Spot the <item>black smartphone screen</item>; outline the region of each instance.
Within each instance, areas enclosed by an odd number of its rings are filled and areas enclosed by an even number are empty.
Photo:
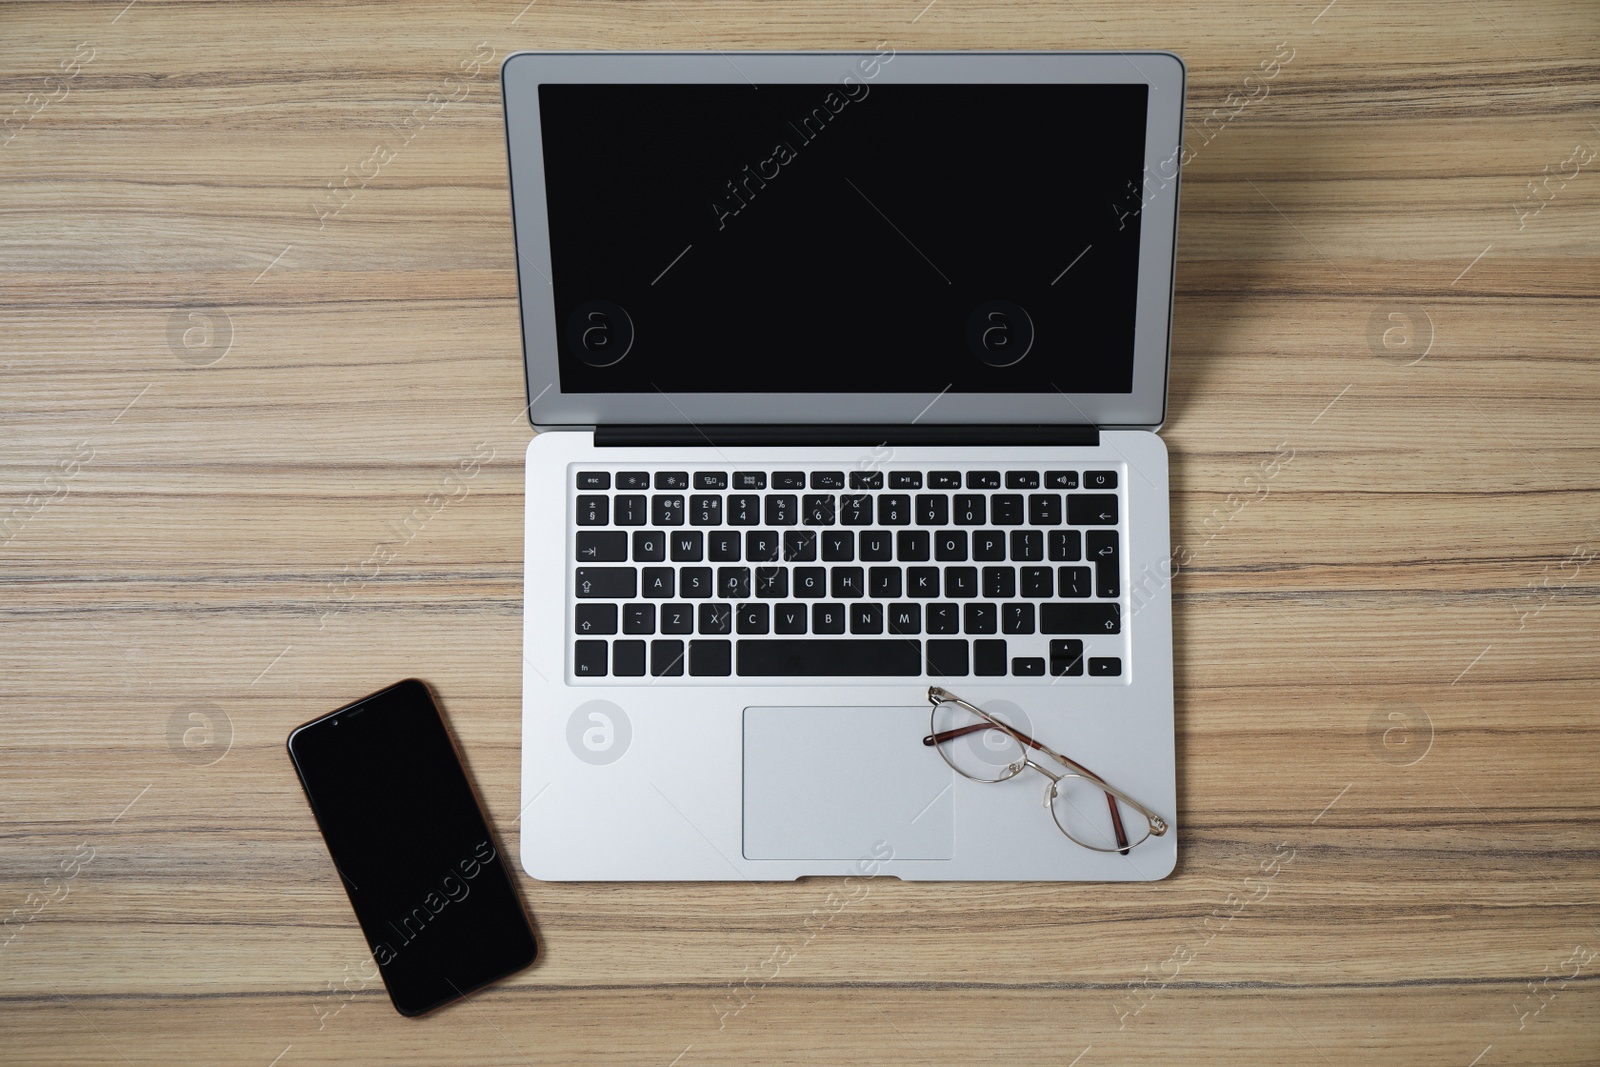
[[[288,738],[288,750],[395,1008],[405,1016],[421,1014],[529,965],[537,953],[533,933],[506,866],[427,686],[409,679],[299,727]]]

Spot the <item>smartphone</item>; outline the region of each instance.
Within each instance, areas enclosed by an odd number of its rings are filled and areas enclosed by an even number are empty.
[[[298,727],[288,736],[287,749],[394,1006],[403,1016],[420,1015],[530,965],[538,954],[535,938],[509,872],[432,695],[424,683],[411,678]]]

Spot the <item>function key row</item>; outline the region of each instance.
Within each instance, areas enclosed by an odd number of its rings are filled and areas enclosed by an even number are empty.
[[[769,473],[764,471],[736,471],[730,476],[722,471],[699,471],[692,474],[686,471],[655,471],[653,478],[648,471],[620,471],[615,477],[615,487],[620,490],[641,489],[678,490],[723,490],[731,487],[736,490],[791,489],[838,490],[847,489],[924,489],[924,473],[915,471],[856,471],[837,471],[781,471]],[[926,474],[927,489],[1039,489],[1079,489],[1078,472],[1070,471],[1033,471],[966,471],[935,471]],[[613,488],[613,475],[607,471],[581,471],[576,478],[578,490],[607,490]],[[1092,470],[1084,472],[1083,488],[1112,489],[1118,484],[1116,471]]]

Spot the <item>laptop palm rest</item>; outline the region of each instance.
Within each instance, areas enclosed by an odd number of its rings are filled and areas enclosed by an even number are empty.
[[[943,860],[953,858],[953,772],[921,739],[927,732],[930,712],[924,707],[748,707],[744,714],[743,854],[749,860],[856,860],[883,855],[882,845],[887,842],[895,859]]]

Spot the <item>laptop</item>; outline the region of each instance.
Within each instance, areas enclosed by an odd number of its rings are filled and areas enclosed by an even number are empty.
[[[827,875],[932,880],[1140,881],[1164,878],[1176,864],[1177,836],[1167,457],[1158,431],[1166,409],[1184,65],[1169,53],[907,53],[883,48],[865,53],[520,53],[502,71],[530,421],[539,432],[527,449],[520,852],[527,873],[544,880],[783,880]]]

